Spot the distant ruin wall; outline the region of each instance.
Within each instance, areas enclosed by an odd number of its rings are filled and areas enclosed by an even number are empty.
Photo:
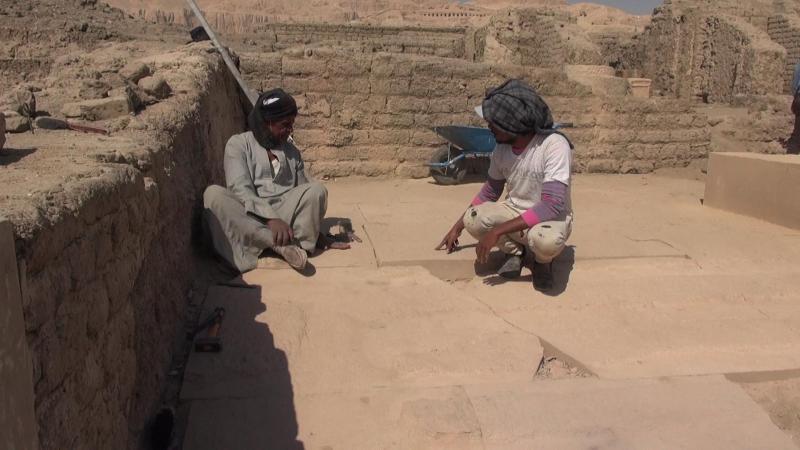
[[[295,137],[312,172],[317,176],[379,176],[426,177],[428,171],[423,165],[444,142],[429,129],[439,125],[484,125],[472,109],[481,102],[487,88],[511,77],[524,78],[536,85],[551,105],[557,120],[576,123],[576,128],[566,131],[576,144],[576,170],[596,172],[648,172],[660,167],[683,166],[691,160],[707,156],[709,141],[706,117],[694,112],[689,102],[673,100],[644,100],[627,97],[609,98],[589,96],[589,89],[568,80],[562,70],[515,66],[498,66],[435,58],[425,58],[386,54],[344,54],[315,48],[310,54],[300,51],[290,54],[243,54],[242,65],[246,76],[253,85],[265,88],[280,86],[298,96],[302,113],[296,125]]]
[[[800,60],[800,18],[779,15],[769,18],[768,32],[771,39],[778,43],[786,49],[787,55],[782,75],[783,77],[781,87],[784,93],[791,94],[791,84],[793,77],[794,67]]]
[[[771,42],[764,32],[736,18],[703,15],[696,11],[691,14],[674,13],[670,8],[662,7],[657,9],[652,22],[641,35],[636,38],[630,53],[626,55],[624,64],[632,74],[652,79],[654,90],[657,94],[689,99],[698,98],[708,102],[725,102],[737,95],[764,95],[782,92],[783,75],[785,70],[785,50],[778,45]]]
[[[558,29],[557,21],[552,17],[541,15],[535,10],[524,10],[520,11],[511,11],[504,15],[497,15],[492,18],[487,32],[484,62],[490,63],[513,64],[542,67],[558,67],[567,62],[567,48]]]
[[[91,173],[64,184],[64,189],[34,195],[30,214],[12,218],[15,230],[18,261],[22,270],[25,326],[33,361],[36,404],[41,446],[44,450],[137,448],[145,423],[159,402],[177,335],[182,329],[187,296],[197,257],[191,246],[191,231],[202,205],[202,192],[208,183],[222,181],[222,147],[230,135],[241,130],[244,121],[235,85],[219,58],[205,57],[205,49],[198,49],[201,63],[190,76],[198,83],[197,90],[172,105],[176,110],[152,116],[155,131],[140,131],[130,154],[116,151],[113,137],[108,143],[108,153],[95,156],[104,163]],[[177,68],[183,63],[174,55],[164,63]]]
[[[295,24],[288,23],[264,23],[251,26],[239,27],[231,25],[221,27],[233,41],[243,40],[253,45],[273,51],[278,51],[300,45],[317,44],[324,44],[348,47],[359,47],[370,52],[385,52],[430,55],[452,58],[466,58],[467,30],[463,28],[432,28],[382,27],[366,25]]]
[[[665,0],[663,5],[673,8],[678,14],[713,15],[725,15],[738,18],[766,33],[769,19],[772,15],[788,12],[793,9],[791,5],[796,0]]]

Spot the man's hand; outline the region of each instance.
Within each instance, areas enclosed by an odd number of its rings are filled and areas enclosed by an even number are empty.
[[[458,245],[458,240],[462,231],[464,230],[463,220],[460,219],[448,232],[437,247],[436,246],[435,250],[446,250],[448,254],[454,252]]]
[[[293,233],[288,224],[279,219],[271,219],[267,221],[267,226],[273,234],[273,241],[275,246],[284,246],[290,244],[293,238]]]
[[[496,246],[500,236],[494,229],[486,233],[479,241],[476,247],[477,259],[478,263],[485,264],[488,262],[490,251]]]

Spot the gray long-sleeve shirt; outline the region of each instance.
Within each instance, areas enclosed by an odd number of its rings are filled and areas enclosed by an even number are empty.
[[[304,170],[304,164],[299,151],[291,142],[285,142],[276,148],[270,149],[280,163],[279,170],[275,172],[266,149],[259,144],[251,132],[246,132],[230,137],[225,149],[224,168],[227,188],[237,196],[244,204],[246,212],[265,219],[274,219],[279,217],[273,206],[280,203],[282,195],[294,188],[309,182]]]

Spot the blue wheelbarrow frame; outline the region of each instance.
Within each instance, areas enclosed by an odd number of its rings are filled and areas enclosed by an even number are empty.
[[[447,141],[446,156],[441,148],[434,156],[433,160],[425,165],[431,168],[431,174],[439,184],[456,184],[462,180],[466,172],[463,160],[469,158],[490,157],[497,144],[494,136],[489,129],[480,127],[462,126],[441,126],[432,128],[432,131]],[[573,127],[572,123],[556,123],[553,128],[560,129]]]

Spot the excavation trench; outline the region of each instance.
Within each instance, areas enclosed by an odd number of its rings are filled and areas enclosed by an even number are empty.
[[[197,245],[203,188],[212,183],[222,183],[222,163],[225,140],[245,127],[243,105],[234,82],[220,59],[204,45],[193,45],[169,55],[150,59],[152,66],[174,87],[174,95],[130,120],[142,124],[139,130],[128,130],[103,138],[62,131],[17,137],[5,148],[2,165],[11,165],[10,155],[22,155],[10,174],[20,174],[20,180],[40,177],[39,189],[18,196],[11,182],[3,212],[13,225],[22,296],[26,336],[32,359],[36,418],[40,444],[43,449],[88,448],[136,448],[148,420],[157,409],[174,349],[179,347],[192,282],[203,254]],[[37,154],[47,153],[61,163],[61,178],[44,176],[35,163]],[[31,154],[18,152],[25,146]]]

